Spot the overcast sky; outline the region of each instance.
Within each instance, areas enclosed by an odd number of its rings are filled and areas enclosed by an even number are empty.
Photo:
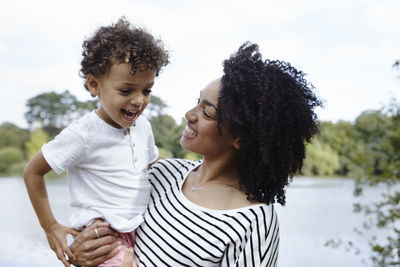
[[[2,1],[0,13],[0,123],[10,121],[21,127],[27,127],[23,114],[26,110],[26,100],[44,92],[69,90],[81,100],[91,99],[78,74],[80,66],[82,41],[85,37],[90,36],[97,27],[115,22],[123,15],[135,25],[142,26],[164,41],[171,54],[170,63],[157,79],[152,93],[163,99],[169,106],[167,113],[179,120],[189,108],[193,106],[200,91],[208,82],[222,74],[222,61],[235,51],[245,41],[259,43],[264,58],[285,60],[307,73],[307,79],[314,84],[319,95],[326,101],[325,108],[317,110],[320,120],[353,120],[363,111],[369,109],[379,109],[393,97],[400,99],[400,80],[395,78],[399,75],[392,67],[394,61],[400,57],[400,0],[304,0],[282,1],[228,0],[224,1],[212,0],[191,1],[187,0],[149,1],[142,0],[88,1],[23,0],[19,1]]]

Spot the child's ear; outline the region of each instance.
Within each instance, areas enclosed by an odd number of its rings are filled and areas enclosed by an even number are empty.
[[[99,87],[99,83],[97,79],[92,75],[88,75],[87,79],[86,80],[86,85],[89,91],[91,92],[92,96],[98,96],[100,92]]]

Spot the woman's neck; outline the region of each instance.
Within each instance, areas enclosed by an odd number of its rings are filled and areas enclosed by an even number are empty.
[[[210,159],[206,158],[208,157],[203,157],[203,161],[201,166],[196,170],[199,184],[206,183],[212,181],[219,182],[225,184],[235,184],[239,185],[239,171],[238,166],[237,157],[231,157],[222,157]]]

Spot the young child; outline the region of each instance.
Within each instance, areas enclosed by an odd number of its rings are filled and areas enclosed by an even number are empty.
[[[115,257],[105,262],[100,266],[122,266],[124,254],[133,243],[135,229],[142,221],[142,214],[146,209],[149,198],[150,185],[147,175],[148,166],[158,158],[158,150],[155,145],[151,125],[144,117],[140,116],[148,103],[155,76],[158,76],[160,69],[168,64],[168,55],[161,40],[156,39],[143,29],[134,27],[122,17],[116,24],[98,29],[93,36],[83,43],[83,58],[81,62],[81,74],[85,81],[85,87],[93,96],[97,96],[100,104],[97,110],[87,114],[64,129],[55,139],[44,145],[25,167],[24,174],[25,183],[33,206],[51,247],[65,266],[70,266],[66,257],[71,258],[75,257],[69,248],[66,239],[67,234],[76,235],[83,228],[90,225],[97,219],[103,219],[119,232],[121,243],[125,245]],[[59,224],[54,217],[49,204],[43,176],[52,169],[59,174],[67,170],[71,204],[70,227]],[[99,232],[95,228],[95,234],[99,237]]]

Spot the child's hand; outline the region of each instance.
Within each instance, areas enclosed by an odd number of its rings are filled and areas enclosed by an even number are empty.
[[[80,233],[78,231],[60,224],[56,222],[46,229],[45,228],[47,239],[51,248],[56,254],[58,259],[62,261],[65,267],[71,267],[64,254],[68,255],[68,259],[74,259],[74,255],[69,248],[67,242],[67,235],[70,234],[74,236]]]
[[[123,265],[120,267],[130,267],[132,266],[134,262],[134,254],[133,249],[131,246],[126,253],[125,253]],[[134,265],[135,267],[136,265],[136,264]]]

